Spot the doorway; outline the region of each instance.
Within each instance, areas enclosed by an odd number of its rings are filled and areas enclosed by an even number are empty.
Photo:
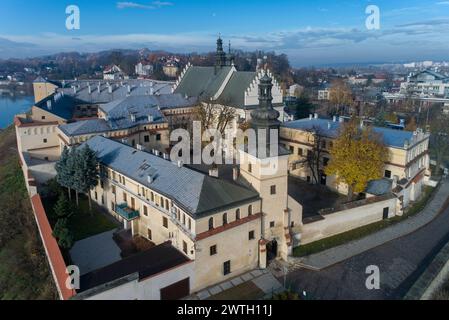
[[[276,259],[278,251],[278,244],[276,240],[274,240],[266,244],[267,259],[267,262],[269,262],[275,259]]]

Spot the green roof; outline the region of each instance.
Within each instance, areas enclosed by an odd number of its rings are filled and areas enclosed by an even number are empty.
[[[240,108],[244,108],[245,104],[245,92],[255,78],[257,74],[254,72],[234,72],[232,76],[224,90],[218,99],[224,102],[228,105]]]
[[[221,68],[215,73],[215,67],[201,67],[193,66],[188,68],[184,76],[181,80],[174,93],[178,93],[192,97],[198,97],[202,100],[207,100],[214,96],[219,90],[232,68],[231,66]]]

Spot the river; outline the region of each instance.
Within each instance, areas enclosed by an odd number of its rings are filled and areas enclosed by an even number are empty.
[[[17,114],[26,112],[31,109],[34,102],[34,97],[18,97],[0,96],[0,129],[4,129],[13,123],[14,116]]]

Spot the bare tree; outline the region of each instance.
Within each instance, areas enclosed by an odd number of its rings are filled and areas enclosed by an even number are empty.
[[[312,182],[315,184],[319,184],[321,179],[321,173],[323,169],[324,165],[324,156],[326,146],[325,145],[326,142],[324,133],[320,127],[314,126],[312,129],[308,130],[308,134],[312,137],[313,141],[312,149],[308,149],[307,153],[304,158],[300,163],[310,171],[312,176]]]

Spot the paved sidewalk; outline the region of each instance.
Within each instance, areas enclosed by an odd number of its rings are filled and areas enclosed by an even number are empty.
[[[265,294],[264,298],[270,298],[273,292],[279,292],[284,290],[283,287],[277,279],[267,270],[254,270],[214,286],[205,289],[184,299],[186,300],[205,300],[210,298],[216,295],[243,284],[249,282],[251,282],[259,288]]]
[[[427,205],[423,211],[411,217],[392,226],[365,237],[340,246],[335,247],[316,254],[301,258],[289,257],[290,272],[300,268],[304,268],[314,270],[321,270],[329,267],[393,240],[402,237],[411,233],[426,225],[438,216],[449,197],[449,180],[443,180],[435,195]]]

